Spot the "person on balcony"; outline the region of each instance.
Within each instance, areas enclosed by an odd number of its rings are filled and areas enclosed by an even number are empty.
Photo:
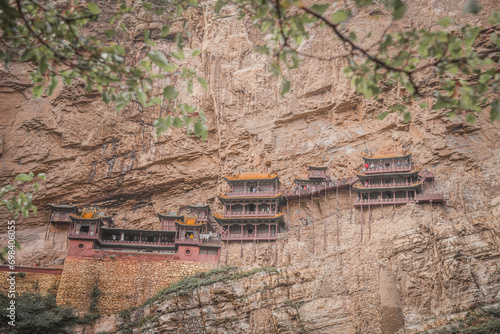
[[[373,163],[373,161],[370,166],[371,170],[372,169],[375,167]]]
[[[112,236],[112,240],[115,241],[117,237],[116,236],[114,233]]]
[[[364,170],[362,171],[366,171],[369,167],[369,164],[367,163],[365,163]]]

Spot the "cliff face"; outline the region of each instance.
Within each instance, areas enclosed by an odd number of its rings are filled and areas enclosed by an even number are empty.
[[[201,58],[188,61],[209,83],[208,92],[197,86],[192,96],[181,95],[180,99],[204,109],[208,115],[210,133],[206,143],[186,136],[183,130],[173,129],[158,139],[152,126],[161,111],[130,106],[118,114],[103,104],[97,94],[88,94],[81,86],[59,87],[51,98],[32,99],[28,65],[17,65],[0,73],[0,96],[3,102],[0,135],[2,141],[0,183],[4,184],[23,171],[46,172],[49,178],[35,199],[40,211],[36,217],[18,220],[19,238],[24,247],[17,261],[26,262],[61,263],[65,256],[65,232],[62,228],[45,242],[47,202],[71,202],[80,205],[97,204],[116,214],[117,227],[159,228],[156,212],[198,201],[208,201],[216,211],[219,205],[214,197],[225,188],[220,175],[235,173],[238,169],[273,170],[286,188],[310,165],[327,165],[333,178],[349,176],[361,167],[363,152],[391,152],[409,150],[420,168],[431,169],[436,177],[436,190],[446,193],[449,199],[444,207],[431,207],[409,205],[392,209],[373,209],[370,226],[360,224],[360,211],[351,211],[348,192],[340,191],[338,213],[335,194],[301,204],[291,203],[289,214],[290,229],[277,244],[245,245],[228,249],[228,263],[291,265],[281,273],[292,278],[282,287],[275,276],[260,276],[228,286],[205,287],[198,292],[204,299],[197,304],[198,310],[218,319],[226,319],[227,332],[256,332],[268,327],[271,331],[296,332],[299,325],[297,311],[307,332],[391,332],[405,324],[408,329],[423,323],[433,323],[443,314],[457,314],[471,307],[500,302],[499,233],[500,199],[499,171],[500,153],[498,123],[491,125],[486,114],[480,114],[475,125],[466,125],[459,120],[451,121],[441,111],[415,110],[411,124],[404,124],[398,115],[390,115],[383,121],[375,120],[376,115],[388,109],[399,91],[389,91],[382,101],[366,101],[355,93],[342,72],[345,60],[324,61],[305,59],[300,68],[292,73],[292,91],[284,98],[279,97],[281,85],[267,70],[269,60],[252,51],[264,38],[249,21],[238,21],[235,13],[228,9],[219,17],[213,16],[210,2],[201,9],[191,12],[187,18],[190,33],[189,48],[201,48]],[[429,28],[444,14],[458,20],[481,21],[492,8],[500,9],[494,0],[483,3],[485,15],[473,19],[461,17],[462,2],[452,1],[411,3],[404,25]],[[389,18],[373,5],[348,27],[358,34],[381,34]],[[343,54],[345,50],[327,33],[313,32],[303,51],[324,57]],[[175,308],[161,308],[162,329],[173,325],[172,314],[187,314],[195,307],[178,299]],[[284,292],[290,301],[301,305],[298,311],[291,307],[281,310]],[[157,41],[159,48],[166,51],[175,48],[168,38]],[[129,45],[128,54],[134,59],[141,57],[138,45]],[[263,282],[278,286],[267,292],[254,292]],[[0,210],[0,218],[4,221],[10,216]],[[306,227],[300,218],[315,222]],[[211,325],[199,324],[209,332]]]

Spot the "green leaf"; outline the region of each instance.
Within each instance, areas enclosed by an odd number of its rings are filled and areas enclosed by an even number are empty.
[[[489,18],[488,19],[488,23],[492,24],[493,25],[499,23],[500,23],[500,12],[494,11],[493,10]]]
[[[185,59],[185,55],[184,55],[183,51],[173,51],[175,52],[171,52],[170,55],[179,60],[183,60]]]
[[[226,4],[226,2],[222,0],[218,0],[215,5],[214,8],[214,12],[218,14],[219,14],[221,10]]]
[[[190,80],[188,80],[187,83],[187,89],[189,94],[192,94],[193,92],[193,82]]]
[[[384,112],[382,113],[376,116],[378,117],[375,117],[379,120],[381,120],[385,119],[388,114],[389,116],[389,112]]]
[[[176,127],[182,127],[183,125],[182,119],[176,116],[173,121],[173,126]]]
[[[406,111],[403,115],[403,119],[404,123],[409,123],[411,120],[411,113],[407,111],[407,113]]]
[[[467,0],[464,7],[463,12],[464,15],[469,13],[476,14],[482,9],[477,0]]]
[[[19,62],[24,62],[29,61],[33,59],[35,55],[35,49],[33,48],[28,48],[30,49],[25,49],[22,54],[19,60]],[[3,0],[0,0],[1,1]]]
[[[44,90],[44,86],[42,85],[38,85],[33,88],[33,94],[35,98],[37,98],[41,97],[41,94],[42,96]]]
[[[200,77],[197,78],[197,79],[204,89],[208,89],[208,87],[207,83],[204,78]]]
[[[475,124],[476,122],[476,116],[474,114],[470,113],[466,115],[465,120],[470,124]]]
[[[499,100],[495,100],[489,105],[491,106],[490,117],[491,122],[493,122],[500,117],[500,102]]]
[[[316,12],[320,14],[321,15],[323,15],[326,11],[329,8],[330,4],[314,4],[309,8]]]
[[[368,6],[372,4],[373,2],[373,0],[355,0],[356,5],[360,7]]]
[[[32,181],[33,179],[33,177],[27,174],[20,174],[16,176],[15,180],[18,181],[25,182]]]
[[[58,84],[59,83],[57,78],[55,76],[51,76],[50,78],[50,82],[47,93],[48,96],[52,95],[53,91],[54,91]]]
[[[350,14],[350,11],[348,10],[339,10],[332,14],[331,21],[336,24],[338,24],[342,22],[348,18]]]
[[[197,49],[194,49],[191,55],[192,57],[196,57],[201,54],[201,50]]]
[[[46,180],[46,175],[43,173],[39,173],[38,175],[37,173],[37,178],[39,178],[43,180]]]
[[[153,62],[161,68],[166,68],[169,64],[168,60],[162,52],[158,50],[153,50],[148,52],[147,57]]]
[[[164,88],[163,95],[166,98],[164,99],[171,100],[177,98],[178,94],[178,93],[174,88],[173,86],[167,86]]]
[[[102,97],[103,103],[104,101],[106,105],[108,105],[110,101],[110,97],[108,92],[106,91],[102,91]]]
[[[162,25],[162,30],[161,37],[165,37],[169,34],[170,30],[170,27],[166,25],[164,25],[163,27]]]
[[[443,27],[448,27],[451,23],[451,21],[449,17],[445,17],[437,21],[437,24]]]
[[[280,93],[280,94],[282,97],[287,93],[290,91],[291,87],[291,82],[289,80],[285,79],[284,78],[282,85],[282,89]]]
[[[87,4],[87,8],[88,8],[91,14],[97,15],[101,12],[98,6],[98,5],[93,2],[88,2]]]
[[[147,96],[145,92],[140,88],[139,87],[136,91],[137,96],[139,101],[143,107],[146,107]]]

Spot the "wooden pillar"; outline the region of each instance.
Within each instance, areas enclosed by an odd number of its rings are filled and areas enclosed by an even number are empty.
[[[324,250],[326,253],[327,243],[327,236],[326,238],[327,230],[326,225],[327,221],[325,216],[324,223]],[[324,211],[326,214],[327,202],[326,196],[327,190],[327,185],[326,180],[324,185],[325,185],[324,189],[325,193],[324,202]]]
[[[351,216],[352,218],[353,211],[352,196],[352,188],[350,184],[349,187],[349,194],[350,204]]]
[[[228,228],[226,237],[226,241],[225,258],[225,262],[226,266],[228,264],[228,260],[227,256],[228,252],[228,247],[229,235],[230,225],[228,225]]]
[[[313,234],[312,247],[313,247],[312,252],[314,255],[315,251],[315,232],[313,212],[314,210],[313,198],[313,194],[311,192],[311,215],[313,218],[312,225],[313,229],[312,229]]]
[[[300,243],[300,227],[301,223],[300,218],[300,188],[299,190],[299,194],[298,211],[298,240]]]
[[[240,250],[240,257],[242,260],[243,256],[243,245],[242,247],[243,241],[243,225],[241,225],[241,235]]]
[[[368,218],[369,226],[369,236],[368,241],[372,240],[371,239],[371,207],[372,206],[368,205],[369,209],[369,214]]]
[[[289,203],[288,198],[286,199],[287,205],[287,214],[288,218],[287,219],[287,223],[286,228],[288,232],[289,229],[290,216],[289,211]]]
[[[361,203],[361,212],[360,216],[361,222],[361,242],[363,242],[363,228],[364,220],[363,207]],[[362,198],[361,199],[362,201]]]
[[[276,240],[275,245],[275,267],[277,267],[278,263],[277,264],[278,248],[278,240]],[[277,231],[276,229],[276,233],[277,235]]]
[[[433,209],[432,200],[430,200],[431,214],[431,223],[433,223]]]
[[[339,207],[338,190],[338,185],[337,183],[336,190],[336,197],[337,207],[336,211],[337,225],[337,244],[340,248],[340,234],[339,221]]]

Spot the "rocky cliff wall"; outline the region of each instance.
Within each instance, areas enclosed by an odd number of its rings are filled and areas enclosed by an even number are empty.
[[[307,323],[311,331],[321,332],[321,322],[336,322],[348,332],[377,333],[390,332],[404,322],[408,328],[433,321],[444,314],[457,314],[473,306],[499,301],[498,264],[500,198],[499,171],[500,153],[498,124],[490,124],[486,114],[480,114],[476,125],[468,125],[457,119],[452,121],[440,111],[414,109],[412,122],[406,125],[398,115],[390,115],[383,121],[375,120],[376,115],[390,107],[399,91],[389,91],[381,101],[366,101],[354,91],[342,73],[343,60],[323,61],[305,59],[300,69],[292,73],[292,91],[283,99],[279,97],[280,84],[267,70],[268,59],[251,51],[263,38],[248,20],[239,21],[229,8],[219,18],[213,15],[208,1],[200,10],[191,12],[187,19],[190,35],[189,48],[201,48],[201,58],[189,62],[210,83],[208,92],[196,86],[194,95],[178,97],[207,111],[210,133],[206,143],[188,137],[178,128],[157,139],[151,124],[160,111],[130,107],[117,114],[99,101],[99,96],[86,93],[82,86],[60,87],[51,98],[32,99],[28,76],[30,65],[17,65],[0,75],[0,96],[3,102],[0,134],[3,141],[0,175],[1,184],[6,183],[18,173],[30,170],[48,173],[48,179],[35,202],[41,209],[38,217],[18,220],[19,236],[43,234],[48,213],[44,205],[51,202],[72,202],[79,205],[98,204],[115,213],[118,227],[159,228],[156,212],[206,199],[216,209],[221,206],[214,197],[225,188],[221,175],[247,169],[278,172],[284,186],[290,186],[294,177],[306,171],[308,165],[327,165],[335,178],[349,176],[361,167],[362,153],[391,152],[409,150],[420,168],[432,170],[436,177],[436,189],[448,195],[446,207],[434,207],[431,221],[431,207],[410,205],[388,209],[373,209],[371,224],[360,225],[360,212],[349,208],[348,194],[341,191],[338,224],[340,247],[337,241],[337,208],[335,194],[329,194],[326,200],[315,198],[313,203],[291,203],[289,232],[270,251],[264,242],[256,252],[257,264],[287,264],[315,272],[311,285],[303,288],[307,304],[325,295],[325,306],[346,299],[346,306],[339,307],[338,313],[322,313]],[[482,21],[486,14],[475,18],[461,17],[462,0],[411,2],[403,26],[433,27],[440,16],[448,15],[457,20]],[[388,21],[388,16],[373,4],[347,27],[359,34],[380,33]],[[303,50],[322,57],[343,54],[342,46],[327,34],[313,32]],[[253,262],[253,245],[245,245],[241,260],[241,245],[231,245],[228,262],[245,265]],[[23,260],[32,261],[41,258],[49,262],[63,253],[41,247],[23,249]],[[171,50],[174,46],[167,40],[157,40],[159,49]],[[485,12],[498,7],[497,1],[483,1]],[[133,58],[140,57],[138,44],[127,48]],[[327,240],[325,252],[323,231],[326,225]],[[1,210],[0,219],[7,220],[8,214]],[[280,305],[267,298],[264,303]],[[315,250],[312,255],[313,225]]]

